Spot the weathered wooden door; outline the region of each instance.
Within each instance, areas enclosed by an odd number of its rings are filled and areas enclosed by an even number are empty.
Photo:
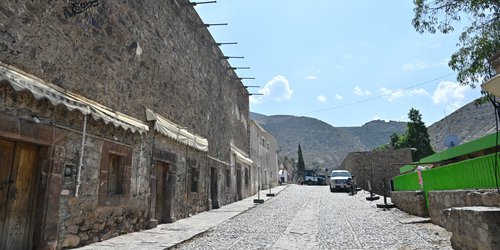
[[[173,190],[172,183],[172,178],[176,178],[169,173],[169,165],[165,163],[161,162],[157,162],[156,167],[156,179],[157,183],[156,190],[156,209],[155,213],[157,221],[160,223],[172,222],[171,213],[172,191]]]
[[[38,147],[34,145],[21,143],[0,139],[0,239],[0,249],[27,249],[31,248],[32,242],[33,220],[34,221],[33,215],[35,202],[35,190],[37,178],[34,178],[37,168],[37,163]]]
[[[211,176],[210,181],[211,179],[211,184],[210,188],[211,196],[212,208],[215,209],[221,207],[219,206],[218,195],[218,170],[219,169],[211,167]]]
[[[242,191],[242,172],[240,167],[237,163],[236,168],[237,166],[237,177],[236,175],[237,183],[237,200],[242,200],[243,196]]]

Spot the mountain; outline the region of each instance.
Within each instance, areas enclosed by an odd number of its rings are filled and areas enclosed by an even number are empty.
[[[492,103],[487,103],[476,106],[475,102],[472,102],[464,106],[437,122],[428,127],[431,144],[436,152],[442,151],[446,148],[444,144],[445,137],[451,134],[457,136],[461,144],[494,132],[496,128],[495,123],[495,113]]]
[[[375,120],[369,122],[365,124],[360,127],[339,127],[339,129],[343,130],[349,133],[360,141],[366,148],[371,149],[375,148],[383,144],[388,144],[390,136],[394,133],[401,135],[406,131],[406,122],[390,121]]]
[[[349,128],[337,128],[317,119],[306,117],[300,117],[284,115],[267,116],[255,113],[251,113],[251,118],[259,123],[262,127],[276,138],[281,149],[280,155],[285,155],[289,158],[297,159],[298,146],[300,142],[304,159],[307,165],[313,168],[320,167],[325,167],[331,169],[338,166],[343,160],[348,153],[369,150],[370,148],[364,145],[363,141],[365,141],[370,145],[377,145],[387,143],[391,134],[395,132],[400,132],[401,123],[393,122],[374,121],[366,124],[361,127]],[[387,133],[387,137],[383,136]]]
[[[287,156],[292,159],[297,159],[298,144],[300,143],[306,165],[310,168],[325,167],[330,169],[339,166],[348,153],[370,150],[382,144],[387,144],[392,133],[403,134],[406,129],[406,122],[391,121],[387,122],[379,120],[370,121],[360,127],[334,127],[320,120],[308,117],[300,117],[285,115],[266,116],[258,113],[251,113],[250,118],[255,120],[266,130],[276,138],[281,149],[280,156]],[[431,144],[436,152],[445,150],[444,141],[445,137],[450,134],[456,135],[462,143],[470,141],[491,133],[495,132],[495,115],[493,106],[489,103],[477,106],[471,102],[437,122],[428,127]]]

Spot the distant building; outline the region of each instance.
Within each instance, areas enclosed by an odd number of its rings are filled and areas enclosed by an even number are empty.
[[[278,151],[277,140],[272,135],[265,130],[255,121],[251,119],[250,124],[250,149],[251,153],[250,155],[255,165],[258,175],[255,180],[255,188],[260,184],[260,189],[264,189],[276,186],[278,183],[278,170],[277,149]]]

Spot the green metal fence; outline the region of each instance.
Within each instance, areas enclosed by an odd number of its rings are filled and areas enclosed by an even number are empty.
[[[496,188],[496,184],[494,168],[494,164],[495,154],[485,156],[459,162],[442,167],[440,167],[422,172],[422,177],[424,181],[424,190],[443,190],[466,189],[475,189]]]
[[[413,173],[409,173],[397,176],[393,178],[393,183],[395,191],[413,191],[420,190],[421,188],[419,184],[418,178],[418,174],[415,172],[411,172]]]
[[[424,190],[444,190],[467,189],[473,189],[496,188],[496,183],[494,169],[494,162],[495,154],[492,154],[480,157],[455,163],[444,166],[422,171],[422,175]],[[394,177],[394,189],[397,191],[409,191],[420,190],[420,186],[418,182],[418,176],[416,172],[406,174]],[[498,171],[498,175],[500,178],[500,171]]]
[[[422,171],[423,189],[427,200],[427,195],[428,191],[441,190],[478,189],[491,189],[496,188],[497,182],[495,175],[494,166],[495,154],[492,154],[451,164],[444,166]],[[417,172],[397,176],[393,178],[394,188],[395,191],[410,191],[421,190],[421,189]],[[500,179],[500,172],[497,168],[497,175]]]

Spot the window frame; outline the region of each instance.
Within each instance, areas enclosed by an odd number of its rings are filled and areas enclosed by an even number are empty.
[[[131,181],[132,155],[133,150],[131,147],[107,141],[104,141],[101,152],[101,159],[99,180],[98,205],[103,206],[118,206],[125,205],[129,202],[130,196]],[[119,172],[117,176],[117,185],[121,185],[121,192],[109,192],[110,186],[110,160],[115,157],[119,158]]]

